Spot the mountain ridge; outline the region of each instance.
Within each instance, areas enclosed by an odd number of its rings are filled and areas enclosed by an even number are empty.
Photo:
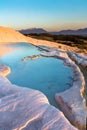
[[[40,28],[30,28],[28,29],[18,30],[20,33],[25,34],[36,34],[34,33],[38,34],[47,33],[57,35],[78,35],[87,36],[87,28],[85,28],[74,30],[71,29],[58,31],[54,31],[52,32],[44,30],[46,29]]]
[[[59,34],[66,35],[80,35],[87,36],[87,28],[82,28],[84,29],[70,30],[72,29],[67,30],[63,30],[56,32],[50,32],[53,34],[61,35]]]
[[[43,33],[47,33],[47,31],[41,28],[31,28],[27,29],[19,30],[20,33],[25,34],[35,33],[39,34]]]

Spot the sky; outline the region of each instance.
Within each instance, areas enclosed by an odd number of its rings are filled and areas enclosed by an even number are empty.
[[[0,26],[4,26],[11,27],[17,29],[35,28],[43,28],[49,31],[56,31],[68,29],[76,29],[83,28],[87,27],[87,0],[0,0]]]

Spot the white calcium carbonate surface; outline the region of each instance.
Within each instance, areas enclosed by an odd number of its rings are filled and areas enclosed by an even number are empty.
[[[0,130],[76,130],[76,128],[71,125],[68,120],[64,117],[63,113],[59,111],[59,110],[54,107],[50,105],[45,95],[38,91],[27,88],[19,87],[15,85],[13,85],[4,77],[0,75]],[[3,67],[5,67],[4,65]]]

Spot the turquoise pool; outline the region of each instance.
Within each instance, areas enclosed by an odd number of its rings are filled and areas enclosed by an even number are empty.
[[[64,66],[63,61],[52,57],[47,58],[45,57],[40,57],[36,59],[33,60],[29,59],[25,60],[27,61],[22,61],[23,58],[27,56],[37,55],[42,54],[40,53],[44,51],[30,44],[24,43],[14,43],[16,44],[2,45],[4,46],[8,49],[10,48],[13,50],[10,52],[5,54],[0,57],[0,63],[2,63],[8,65],[11,69],[11,74],[6,77],[14,84],[19,85],[23,87],[27,87],[39,90],[44,93],[47,97],[49,101],[52,105],[57,106],[55,101],[54,96],[56,92],[62,92],[70,88],[72,84],[73,75],[72,70],[70,67]]]

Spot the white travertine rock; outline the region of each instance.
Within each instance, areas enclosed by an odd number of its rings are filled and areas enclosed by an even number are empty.
[[[87,111],[86,102],[82,94],[83,90],[84,92],[85,81],[83,75],[80,70],[78,66],[74,63],[75,62],[71,60],[65,52],[53,50],[49,50],[51,51],[45,54],[42,55],[45,56],[54,56],[58,58],[60,58],[64,60],[64,64],[71,67],[74,75],[73,84],[70,89],[69,89],[65,91],[60,93],[56,93],[55,96],[56,101],[60,107],[63,112],[66,116],[71,122],[73,124],[78,128],[81,130],[86,129],[86,123]]]
[[[11,84],[7,79],[1,76],[0,77],[0,130],[11,130],[15,128],[15,130],[21,129],[32,130],[47,130],[71,130],[76,129],[70,125],[70,124],[60,111],[57,110],[49,104],[46,97],[42,94],[41,93],[34,90],[22,88],[19,87]],[[74,82],[72,88],[62,93],[58,93],[55,95],[57,103],[59,104],[62,110],[69,120],[75,125],[81,129],[84,129],[85,121],[86,111],[87,113],[85,106],[85,100],[82,95],[82,91],[84,90],[84,78],[78,67],[70,60],[67,54],[60,51],[59,52],[56,50],[51,48],[49,54],[48,52],[48,56],[55,56],[64,60],[64,64],[71,66],[74,73]],[[31,37],[28,38],[24,36],[18,32],[8,28],[0,27],[0,45],[4,42],[27,42],[32,43],[35,45],[43,45],[51,47],[57,47],[61,46],[61,49],[67,50],[74,51],[74,48],[70,48],[69,46],[63,45],[57,43],[29,38]],[[87,61],[85,56],[84,59],[82,55],[74,54],[72,52],[75,61],[78,61],[79,64],[84,64],[82,65],[87,66]],[[11,72],[4,69],[4,71],[1,67],[1,71],[2,69],[4,73],[0,73],[1,75],[5,76]],[[56,113],[55,116],[55,121],[52,113]],[[27,119],[27,113],[31,115],[32,117],[29,116]],[[39,109],[41,114],[39,114],[38,115]],[[50,109],[48,111],[47,107],[48,108]]]
[[[45,95],[40,92],[36,90],[28,89],[30,88],[19,87],[15,85],[13,85],[4,77],[0,75],[0,130],[77,130],[74,126],[73,127],[65,117],[62,112],[61,112],[57,109],[49,104],[49,103]],[[3,65],[3,71],[4,69],[5,65],[4,67]]]
[[[4,27],[0,26],[0,44],[4,42],[9,42],[7,43],[12,42],[27,42],[27,38],[25,36],[11,28]]]
[[[8,66],[1,64],[0,65],[0,75],[7,76],[10,72],[10,68]]]
[[[84,67],[87,67],[87,55],[85,55],[77,53],[73,53],[69,52],[70,55],[73,60],[76,61],[76,62]]]
[[[73,64],[75,63],[68,58],[70,57],[66,57],[66,55],[64,56],[68,59],[64,60],[65,64],[72,67],[72,69],[74,76],[73,83],[72,87],[64,92],[60,93],[57,93],[55,96],[56,100],[60,106],[62,111],[63,111],[66,116],[72,123],[73,124],[81,130],[86,129],[86,123],[87,111],[86,102],[82,94],[83,90],[84,92],[85,81],[83,75],[80,70],[78,66],[75,64]],[[63,102],[63,104],[61,103]],[[62,102],[61,101],[62,99]]]
[[[56,93],[55,96],[56,101],[65,115],[72,123],[73,124],[78,128],[81,130],[86,129],[86,123],[87,111],[86,102],[82,94],[83,90],[84,92],[85,81],[83,75],[80,70],[78,66],[74,63],[75,62],[71,60],[65,52],[54,50],[50,49],[50,51],[45,54],[42,55],[53,56],[54,56],[58,58],[60,58],[64,60],[64,64],[71,67],[74,75],[73,84],[71,88],[65,91],[60,93]]]

